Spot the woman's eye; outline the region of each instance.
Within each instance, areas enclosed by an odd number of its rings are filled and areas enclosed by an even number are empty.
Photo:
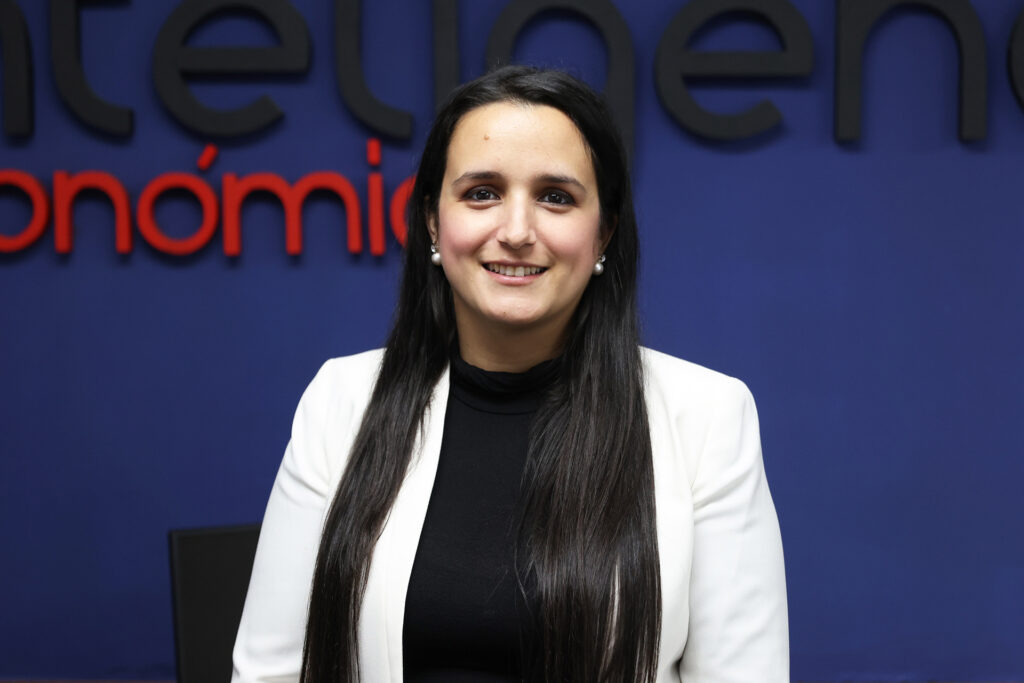
[[[473,201],[489,201],[497,198],[497,194],[486,188],[474,188],[467,193],[466,198]]]
[[[568,193],[561,191],[548,191],[541,196],[541,202],[563,205],[569,205],[574,203],[574,201]]]

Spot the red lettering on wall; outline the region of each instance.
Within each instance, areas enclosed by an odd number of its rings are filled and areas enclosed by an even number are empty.
[[[371,138],[367,140],[367,161],[371,166],[378,167],[382,162],[381,146],[379,138]]]
[[[146,186],[139,198],[137,210],[137,221],[140,232],[147,242],[156,249],[165,253],[175,255],[188,255],[196,252],[208,243],[213,236],[218,223],[218,200],[216,194],[208,184],[200,178],[191,174],[173,172],[160,175]],[[176,189],[188,191],[199,201],[202,209],[202,223],[196,232],[189,237],[181,239],[169,238],[157,225],[154,215],[154,205],[165,192]]]
[[[28,224],[20,233],[11,236],[0,234],[0,252],[15,252],[25,249],[35,242],[43,233],[49,218],[49,199],[42,185],[33,176],[19,170],[0,170],[0,187],[11,186],[18,188],[28,196],[32,205],[32,216]]]
[[[310,194],[316,191],[329,191],[342,201],[346,215],[346,243],[349,253],[358,254],[364,249],[361,199],[354,186],[344,175],[331,171],[309,173],[291,185],[277,174],[266,172],[240,176],[230,173],[223,175],[220,193],[199,175],[173,171],[158,176],[145,186],[138,198],[134,216],[144,240],[158,251],[174,255],[190,255],[203,248],[212,238],[220,221],[223,201],[223,248],[226,255],[235,257],[241,253],[241,211],[246,199],[254,192],[269,192],[281,202],[285,215],[285,246],[288,254],[301,254],[303,246],[303,207]],[[54,243],[57,253],[70,253],[74,246],[74,207],[79,195],[85,191],[97,191],[103,194],[113,205],[117,253],[128,254],[133,248],[133,234],[131,198],[123,183],[110,173],[92,170],[71,174],[63,170],[54,172],[52,205],[43,183],[25,171],[0,170],[0,186],[14,186],[29,196],[33,211],[28,225],[17,235],[0,235],[0,252],[14,252],[26,249],[44,233],[52,210],[55,217]],[[381,257],[387,252],[386,215],[390,216],[391,230],[396,240],[404,247],[408,230],[405,214],[415,177],[407,178],[397,187],[389,204],[380,167],[382,158],[380,140],[369,139],[366,148],[366,159],[371,168],[367,184],[367,229],[370,253]],[[176,190],[188,192],[200,203],[202,211],[201,226],[189,237],[181,239],[168,236],[155,221],[155,205],[164,194]],[[220,152],[215,145],[207,144],[195,163],[201,171],[208,171]]]
[[[371,255],[382,256],[386,250],[384,219],[384,189],[382,173],[373,171],[368,174],[367,194],[369,242]],[[381,160],[380,140],[372,138],[367,141],[367,162],[374,168],[379,167]]]
[[[224,174],[222,187],[224,211],[223,240],[225,255],[236,256],[241,253],[241,233],[240,220],[241,206],[249,194],[256,191],[266,191],[276,196],[284,208],[285,220],[286,252],[295,255],[302,253],[302,207],[309,194],[314,191],[323,190],[331,191],[341,199],[346,210],[348,250],[353,254],[362,251],[361,214],[359,198],[352,184],[343,176],[334,172],[321,171],[306,175],[293,186],[274,173],[257,173],[240,178],[234,174]]]
[[[405,248],[408,229],[406,218],[407,212],[407,205],[412,192],[415,181],[415,176],[410,176],[401,183],[395,191],[390,204],[390,217],[393,233],[400,244]]]
[[[218,148],[212,144],[207,144],[197,161],[197,167],[202,171],[208,170],[214,162],[219,152]]]
[[[64,171],[56,171],[54,175],[53,186],[55,248],[58,253],[71,253],[73,246],[73,209],[74,201],[83,190],[96,190],[106,195],[113,205],[115,220],[115,236],[116,251],[123,254],[130,253],[132,246],[131,210],[128,194],[121,182],[109,173],[98,171],[85,171],[71,175]]]

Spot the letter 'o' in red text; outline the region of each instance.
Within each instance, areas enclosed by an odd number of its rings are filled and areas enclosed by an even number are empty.
[[[175,255],[188,255],[196,252],[205,246],[215,234],[219,218],[218,199],[210,185],[195,175],[177,172],[170,172],[156,177],[148,184],[139,197],[137,209],[137,222],[140,233],[151,246],[164,253]],[[158,227],[154,215],[154,207],[157,200],[166,192],[175,189],[181,189],[192,193],[200,203],[202,211],[202,223],[196,232],[187,238],[177,239],[169,237]]]
[[[30,199],[32,206],[32,216],[27,226],[18,234],[11,236],[0,234],[0,252],[15,252],[26,248],[36,241],[43,233],[49,218],[49,202],[47,194],[42,185],[33,176],[19,170],[0,170],[0,187],[7,186],[13,186],[23,191]]]

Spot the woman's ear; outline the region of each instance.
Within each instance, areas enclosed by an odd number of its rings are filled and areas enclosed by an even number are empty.
[[[431,210],[431,203],[429,198],[425,200],[424,213],[429,234],[432,243],[437,245],[438,239],[438,226],[437,213]]]
[[[600,253],[605,253],[617,227],[617,216],[606,223],[602,223],[600,231]]]

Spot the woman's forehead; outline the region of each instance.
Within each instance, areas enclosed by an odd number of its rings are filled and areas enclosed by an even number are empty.
[[[593,183],[594,174],[589,153],[581,133],[571,119],[558,109],[550,106],[515,102],[498,102],[476,108],[466,113],[457,124],[449,144],[446,177],[453,178],[469,173],[530,171],[533,175],[540,173],[583,176]]]

